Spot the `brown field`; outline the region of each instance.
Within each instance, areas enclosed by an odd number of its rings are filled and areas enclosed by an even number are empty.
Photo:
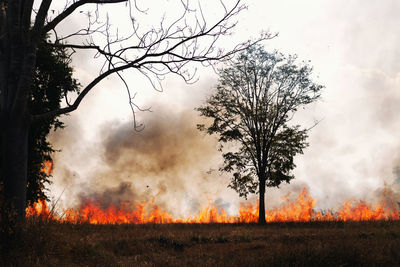
[[[400,221],[350,222],[273,223],[262,226],[254,224],[180,224],[110,225],[66,224],[30,220],[23,234],[23,243],[18,250],[14,250],[6,257],[1,259],[0,265],[9,266],[268,266],[391,266],[400,264]]]

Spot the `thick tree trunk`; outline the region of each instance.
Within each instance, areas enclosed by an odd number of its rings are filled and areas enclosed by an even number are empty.
[[[29,120],[27,116],[19,115],[6,114],[2,127],[3,155],[3,161],[2,174],[4,181],[4,193],[7,206],[13,210],[16,214],[16,220],[23,222],[25,217],[26,194],[27,184],[28,145]]]
[[[29,122],[28,117],[19,115],[3,113],[2,130],[1,134],[2,148],[2,174],[4,198],[2,202],[1,213],[0,244],[1,253],[5,255],[10,251],[19,246],[21,241],[22,227],[25,222],[25,212],[27,185],[28,142]]]
[[[260,224],[264,224],[266,223],[265,214],[265,195],[266,181],[264,177],[262,177],[261,179],[260,177],[259,188],[259,219],[258,223]]]
[[[36,60],[37,44],[42,35],[41,31],[34,32],[30,21],[32,1],[8,1],[8,5],[5,9],[6,22],[2,21],[3,35],[0,39],[0,86],[1,90],[0,99],[0,121],[2,144],[2,179],[4,182],[4,188],[5,206],[9,211],[13,210],[15,214],[11,216],[22,222],[24,221],[26,200],[27,184],[28,146],[28,135],[30,124],[30,116],[28,103],[31,97],[30,90],[33,78]],[[41,1],[46,3],[52,1]]]

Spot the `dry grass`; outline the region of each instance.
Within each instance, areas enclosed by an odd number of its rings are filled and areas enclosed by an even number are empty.
[[[376,222],[356,222],[276,223],[263,226],[251,224],[202,224],[138,225],[114,225],[62,224],[51,222],[39,222],[34,220],[29,222],[23,234],[23,244],[0,262],[0,265],[11,266],[217,266],[362,266],[384,266],[400,264],[400,221]]]

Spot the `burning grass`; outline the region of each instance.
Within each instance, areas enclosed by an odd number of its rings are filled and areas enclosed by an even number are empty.
[[[389,193],[374,207],[362,201],[347,202],[337,212],[320,212],[314,210],[315,201],[304,189],[295,201],[286,203],[278,208],[267,211],[267,224],[263,226],[254,223],[257,219],[257,208],[253,205],[242,206],[238,216],[228,216],[223,210],[219,210],[211,203],[198,214],[187,219],[176,219],[156,206],[150,206],[147,210],[144,202],[136,206],[129,203],[103,208],[92,201],[84,202],[79,209],[66,212],[64,216],[57,216],[50,211],[45,202],[36,203],[27,210],[27,222],[21,237],[21,245],[0,262],[1,266],[144,266],[349,266],[384,266],[397,265],[400,261],[400,224],[398,207],[394,205]]]
[[[75,224],[43,220],[31,217],[23,233],[23,242],[20,247],[0,263],[3,266],[168,266],[259,266],[263,265],[294,266],[311,266],[396,265],[400,260],[400,221],[336,222],[278,223],[270,223],[264,226],[253,224],[124,224],[111,225]]]
[[[105,224],[136,224],[155,223],[159,224],[170,223],[253,223],[258,221],[258,206],[250,203],[241,205],[237,216],[230,216],[222,209],[218,209],[215,204],[210,203],[197,214],[186,218],[175,218],[167,212],[153,204],[154,200],[150,203],[140,202],[142,203],[122,202],[117,205],[111,204],[107,207],[103,207],[96,199],[85,199],[78,209],[71,209],[64,211],[63,216],[57,216],[51,213],[45,201],[35,203],[27,209],[27,216],[49,217],[50,219],[61,222],[76,223]],[[399,210],[397,205],[394,201],[390,191],[386,190],[380,202],[373,206],[363,201],[346,201],[338,211],[333,211],[329,210],[324,212],[315,210],[315,201],[304,187],[295,201],[287,201],[278,208],[271,209],[266,211],[266,222],[305,222],[328,221],[366,221],[389,220],[400,220],[400,215]]]

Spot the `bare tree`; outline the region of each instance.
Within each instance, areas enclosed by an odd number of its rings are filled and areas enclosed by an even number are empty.
[[[25,217],[25,208],[27,173],[27,140],[30,125],[76,110],[87,94],[91,91],[104,79],[114,74],[121,78],[126,87],[133,114],[138,109],[133,100],[133,95],[123,75],[123,70],[133,70],[139,72],[149,79],[155,88],[159,88],[158,84],[166,74],[173,73],[181,77],[187,82],[195,81],[195,70],[189,66],[190,61],[208,65],[232,57],[235,53],[244,49],[251,44],[273,37],[268,34],[263,34],[255,40],[241,43],[227,50],[217,49],[217,44],[223,36],[230,35],[237,22],[234,18],[246,7],[238,0],[228,3],[222,0],[218,2],[220,15],[215,21],[209,21],[202,7],[201,1],[190,2],[186,0],[178,1],[182,13],[172,16],[166,14],[146,29],[142,29],[140,21],[136,18],[145,15],[147,11],[140,8],[136,0],[68,0],[60,12],[53,9],[52,0],[35,1],[31,0],[2,0],[0,4],[0,117],[2,149],[1,153],[4,166],[2,192],[10,207],[16,210],[20,221]],[[38,45],[42,40],[47,40],[46,45],[68,48],[71,52],[92,51],[96,53],[96,57],[103,59],[103,65],[92,81],[82,87],[79,94],[71,101],[66,91],[64,107],[38,114],[32,113],[29,109],[28,104]],[[124,5],[131,28],[129,34],[120,37],[119,30],[112,25],[106,11],[106,6],[113,5]],[[62,23],[78,12],[86,14],[87,26],[77,29],[71,33],[61,34]],[[88,7],[89,12],[78,10],[83,6]],[[50,38],[44,38],[47,34]],[[36,3],[38,8],[34,9]]]

